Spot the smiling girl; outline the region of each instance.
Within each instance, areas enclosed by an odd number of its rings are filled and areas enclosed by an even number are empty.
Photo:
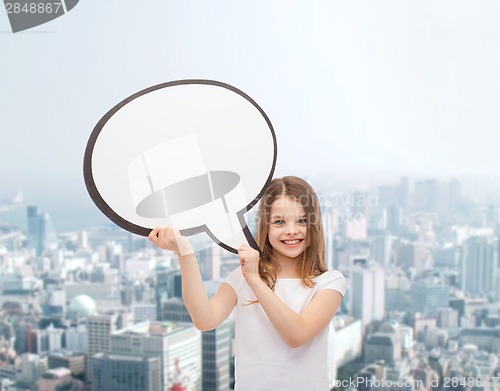
[[[329,391],[327,356],[328,325],[339,307],[346,289],[346,280],[338,270],[327,271],[325,260],[325,241],[318,199],[316,194],[309,184],[301,178],[289,176],[271,181],[259,204],[257,242],[263,253],[262,258],[257,251],[247,245],[242,245],[238,251],[241,265],[228,275],[215,295],[210,300],[205,291],[196,259],[188,240],[173,228],[155,228],[149,236],[150,240],[161,248],[175,251],[179,254],[184,302],[196,327],[201,330],[210,330],[221,324],[236,306],[235,331],[235,391],[296,390]]]

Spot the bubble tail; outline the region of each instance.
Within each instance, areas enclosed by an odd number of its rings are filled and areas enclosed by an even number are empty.
[[[237,215],[226,214],[228,221],[224,226],[212,226],[208,227],[210,231],[209,236],[219,245],[229,251],[237,254],[239,247],[243,244],[247,244],[258,251],[262,257],[262,252],[259,248],[253,236],[245,223],[242,224]]]

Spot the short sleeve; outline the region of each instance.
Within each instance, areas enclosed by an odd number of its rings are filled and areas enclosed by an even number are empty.
[[[343,296],[345,296],[346,288],[346,279],[340,271],[336,270],[329,270],[321,275],[317,283],[317,290],[329,289],[338,291]]]
[[[225,279],[221,282],[226,283],[232,287],[235,291],[237,294],[240,287],[243,277],[242,273],[241,266],[239,266],[227,275]]]

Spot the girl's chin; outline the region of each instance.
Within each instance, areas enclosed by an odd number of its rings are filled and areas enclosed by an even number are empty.
[[[294,248],[285,248],[277,250],[275,249],[276,254],[278,255],[278,259],[281,257],[287,257],[285,258],[294,260],[300,256],[305,250],[305,248],[301,247],[298,247]]]

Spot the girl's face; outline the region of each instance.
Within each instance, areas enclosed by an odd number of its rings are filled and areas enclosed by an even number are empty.
[[[302,204],[292,197],[280,196],[272,204],[270,210],[268,236],[271,245],[278,260],[294,260],[306,250],[307,246],[307,224],[306,215]]]

